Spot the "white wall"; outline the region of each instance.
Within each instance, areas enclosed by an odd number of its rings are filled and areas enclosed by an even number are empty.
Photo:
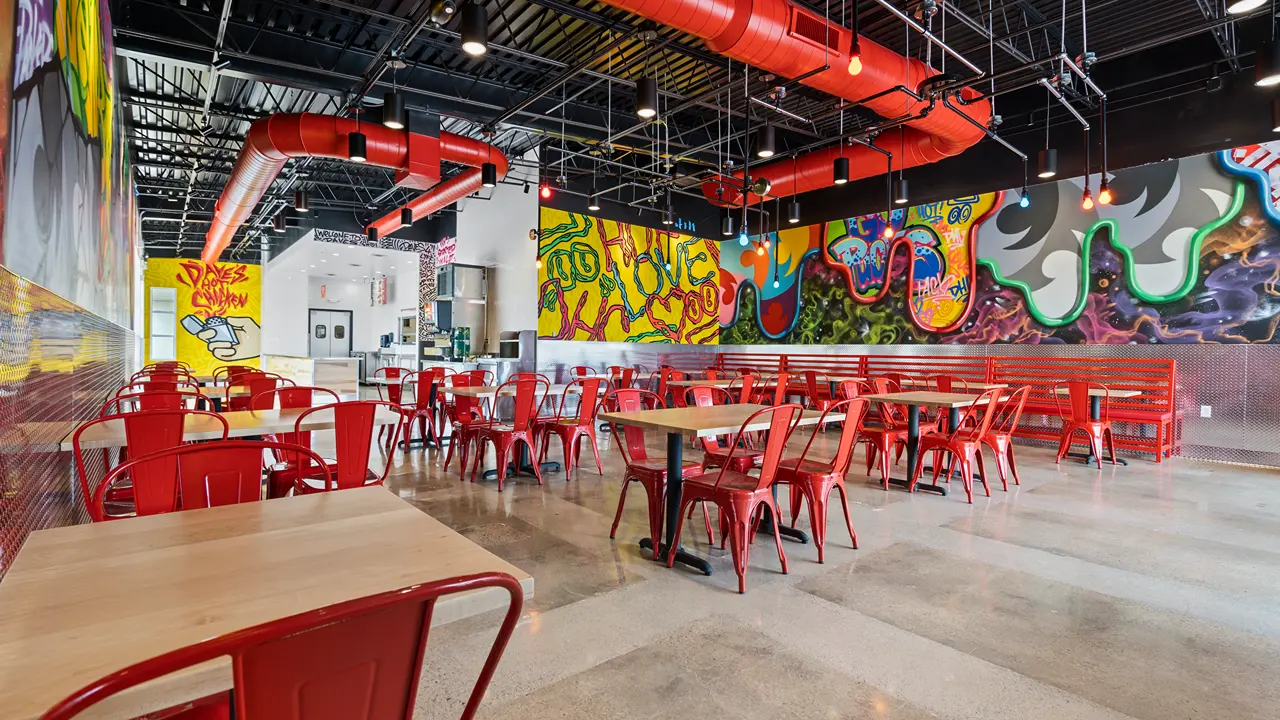
[[[521,182],[527,179],[532,187],[527,195],[520,185],[498,184],[489,200],[467,198],[458,202],[456,263],[489,267],[487,329],[489,351],[497,353],[499,332],[503,330],[537,330],[537,296],[536,243],[529,238],[530,230],[538,228],[537,174],[534,168],[513,167],[507,179]],[[525,156],[525,161],[536,162],[536,156],[531,152]]]
[[[295,246],[287,249],[280,256],[270,259],[263,271],[261,350],[263,354],[299,356],[305,358],[308,354],[308,312],[305,295],[299,291],[305,278],[299,271],[282,267],[287,254],[300,249]]]

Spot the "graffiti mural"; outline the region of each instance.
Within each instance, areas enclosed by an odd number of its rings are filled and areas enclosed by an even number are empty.
[[[122,326],[131,325],[132,273],[137,225],[128,163],[120,139],[124,135],[116,104],[111,22],[105,0],[18,0],[8,15],[14,29],[10,57],[11,79],[0,94],[0,105],[8,102],[7,123],[8,142],[4,162],[4,206],[0,258],[9,269]],[[1,9],[16,0],[2,0]]]
[[[720,250],[714,242],[673,232],[653,229],[544,207],[541,211],[539,235],[539,336],[548,339],[703,344],[714,344],[717,340],[719,321]]]
[[[257,359],[261,353],[261,266],[221,262],[210,265],[195,259],[152,259],[147,260],[145,279],[147,309],[146,344],[148,362],[152,362],[151,341],[152,335],[151,288],[174,288],[176,297],[174,359],[189,363],[196,374],[210,374],[217,366]]]
[[[1271,176],[1280,173],[1280,143],[1268,143],[1118,171],[1108,176],[1114,203],[1082,208],[1083,177],[1029,188],[1026,207],[1019,191],[1007,191],[792,230],[809,241],[799,263],[778,263],[779,275],[746,282],[737,265],[725,260],[721,311],[721,344],[1070,343],[1112,343],[1273,342],[1280,313],[1280,186]]]

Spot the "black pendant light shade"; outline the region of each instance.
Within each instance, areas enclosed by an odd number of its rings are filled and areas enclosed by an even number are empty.
[[[838,185],[846,184],[849,179],[849,162],[848,158],[842,157],[836,157],[833,162],[833,182]]]
[[[482,179],[482,186],[488,188],[492,188],[496,186],[497,182],[497,178],[496,165],[492,163],[487,162],[482,165],[481,171]]]
[[[309,211],[309,198],[306,190],[302,189],[295,190],[294,201],[294,208],[296,212],[304,213]]]
[[[674,217],[673,212],[669,206],[664,212],[662,220],[662,224],[667,225],[672,225],[674,222]]]
[[[727,212],[722,218],[721,229],[722,236],[729,237],[734,236],[735,230],[735,225],[733,216]]]
[[[410,226],[414,223],[413,213],[411,209],[407,207],[403,207],[401,210],[401,226],[406,227]]]
[[[588,206],[588,210],[593,211],[599,211],[601,208],[598,195],[593,192],[589,198]]]
[[[900,177],[895,183],[894,190],[894,203],[900,205],[905,205],[909,201],[908,190],[908,182],[904,177]]]
[[[403,129],[405,125],[405,96],[395,91],[384,93],[384,102],[382,110],[382,122],[384,126],[393,129]]]
[[[1261,44],[1255,53],[1255,66],[1256,72],[1255,85],[1263,87],[1280,84],[1280,43],[1272,41]]]
[[[776,153],[776,133],[773,125],[765,125],[760,129],[757,144],[757,155],[761,158],[770,158]]]
[[[348,134],[348,141],[349,159],[355,162],[365,162],[367,159],[367,140],[365,134],[358,132],[352,132]]]
[[[1053,148],[1047,148],[1040,151],[1038,155],[1037,168],[1037,177],[1044,179],[1055,177],[1057,173],[1057,165],[1058,157],[1057,150]]]
[[[282,233],[286,231],[287,223],[285,215],[283,211],[282,211],[276,215],[273,220],[273,228],[276,233]]]
[[[378,238],[378,229],[375,227],[369,227],[367,230],[367,237],[369,242],[376,242]]]
[[[479,56],[486,53],[489,33],[487,13],[482,3],[468,2],[460,10],[460,25],[461,47],[468,55]]]
[[[795,224],[800,221],[800,204],[794,197],[788,204],[788,223]]]
[[[658,89],[656,79],[651,77],[642,77],[636,84],[636,115],[643,119],[651,119],[656,117],[658,112]]]

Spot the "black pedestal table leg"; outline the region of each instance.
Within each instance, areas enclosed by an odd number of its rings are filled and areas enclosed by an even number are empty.
[[[916,465],[921,460],[918,456],[919,436],[919,405],[908,405],[908,430],[907,453],[908,459],[907,466],[908,470],[905,482],[890,477],[890,484],[904,485],[910,489],[910,479],[914,476]],[[946,495],[946,488],[935,484],[918,484],[916,490],[936,492],[942,495]]]
[[[809,539],[808,534],[791,526],[780,524],[780,516],[778,530],[780,536],[796,540],[802,543],[807,543]],[[757,531],[758,535],[771,539],[774,519],[772,511],[762,516],[760,524]],[[778,484],[776,482],[771,488],[775,506],[777,507]],[[789,492],[796,492],[794,486]]]
[[[660,560],[666,560],[668,549],[674,547],[676,526],[679,516],[683,482],[682,474],[683,468],[683,436],[679,433],[667,433],[667,462],[668,468],[667,479],[664,534],[665,540],[654,554]],[[682,564],[700,571],[707,576],[712,575],[712,568],[708,562],[677,547],[672,550],[675,554],[675,562]],[[639,543],[642,548],[652,550],[656,539],[644,538]]]

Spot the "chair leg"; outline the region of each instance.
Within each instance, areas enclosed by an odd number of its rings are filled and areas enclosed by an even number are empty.
[[[775,542],[783,574],[788,574],[789,572],[787,561],[781,540],[780,529],[781,519],[777,505],[770,496],[762,505],[770,511],[772,516],[772,525]]]
[[[1007,480],[1008,468],[1008,458],[1001,445],[998,443],[994,445],[988,445],[992,450],[996,465],[998,475],[1006,491],[1008,486]]]
[[[572,448],[575,438],[568,434],[557,433],[561,440],[564,459],[564,470],[566,482],[570,480],[571,473],[574,466],[574,456],[572,452]],[[550,434],[546,434],[543,440],[543,454],[545,455],[550,442]]]
[[[494,442],[495,446],[497,462],[496,469],[496,474],[498,485],[498,491],[502,493],[507,470],[507,461],[508,453],[514,443],[508,440],[495,438]]]
[[[880,459],[883,489],[887,492],[889,488],[890,472],[890,448],[882,446],[878,448]],[[918,462],[917,468],[922,467]]]
[[[1007,460],[1011,474],[1014,480],[1015,485],[1020,485],[1020,480],[1017,471],[1014,453],[1014,448],[1011,440],[1007,447]]]
[[[1074,428],[1064,427],[1060,438],[1059,447],[1055,460],[1055,464],[1059,464],[1062,458],[1065,457],[1070,448],[1072,436],[1074,432]]]
[[[1113,465],[1117,464],[1115,453],[1113,430],[1109,427],[1104,430],[1104,435],[1109,452],[1111,461]],[[1159,451],[1157,454],[1157,461],[1158,463],[1161,455]]]
[[[528,447],[531,460],[537,457],[537,449],[533,442],[526,436],[513,441],[511,446],[514,450],[516,442],[522,442]],[[539,485],[543,485],[543,480],[540,473],[540,467],[538,462],[532,462],[532,466],[534,473]]]
[[[978,469],[980,478],[984,488],[987,497],[991,496],[990,488],[988,482],[985,468],[984,459],[982,455],[980,446],[974,447],[974,455],[977,457],[969,460],[971,467],[975,458]]]
[[[872,442],[867,442],[865,446],[866,476],[870,476],[874,466],[875,456],[878,447]]]
[[[973,499],[973,494],[972,471],[969,461],[964,455],[957,454],[957,459],[959,463],[962,476],[962,480],[966,494],[968,503],[972,505]]]
[[[1101,470],[1102,452],[1103,448],[1102,431],[1098,430],[1096,433],[1091,430],[1088,434],[1089,444],[1096,463],[1097,468]]]
[[[858,544],[857,537],[852,524],[850,511],[847,500],[847,493],[843,481],[839,481],[832,486],[840,492],[841,504],[847,528],[849,532],[853,549],[858,549]],[[829,499],[829,491],[828,492],[828,501]]]
[[[664,559],[659,554],[659,546],[665,538],[664,534],[665,524],[665,483],[661,481],[655,482],[649,482],[641,481],[646,491],[650,532],[653,548],[654,560],[660,561]]]
[[[631,478],[626,478],[623,483],[620,494],[615,515],[609,536],[612,540],[616,538],[616,532],[620,523],[624,508],[627,490],[632,480]]]
[[[488,439],[486,435],[481,435],[476,438],[476,454],[473,461],[471,469],[471,482],[476,482],[476,473],[483,457],[484,457],[486,446]]]
[[[603,472],[596,435],[594,427],[591,427],[586,436],[590,441],[592,450],[597,464],[599,474],[603,477]]]
[[[810,486],[805,494],[809,506],[811,530],[818,557],[819,564],[824,563],[824,550],[826,538],[828,502],[828,497],[823,494],[823,488]]]
[[[447,469],[451,461],[454,451],[454,446],[458,443],[459,431],[455,430],[453,434],[453,441],[450,442],[446,453],[446,457],[444,461],[443,468]]]
[[[745,593],[745,577],[748,557],[749,545],[748,535],[749,531],[747,518],[739,517],[738,508],[735,503],[730,503],[725,506],[718,507],[723,517],[728,516],[726,534],[729,542],[734,569],[738,577],[739,593]]]
[[[451,447],[455,444],[459,445],[460,482],[465,479],[465,473],[469,456],[468,451],[472,443],[473,439],[467,431],[463,430],[455,434],[454,440],[450,443]]]
[[[704,522],[708,540],[708,545],[714,547],[714,538],[709,511],[707,503],[703,502],[702,505],[702,510],[704,518]]]

